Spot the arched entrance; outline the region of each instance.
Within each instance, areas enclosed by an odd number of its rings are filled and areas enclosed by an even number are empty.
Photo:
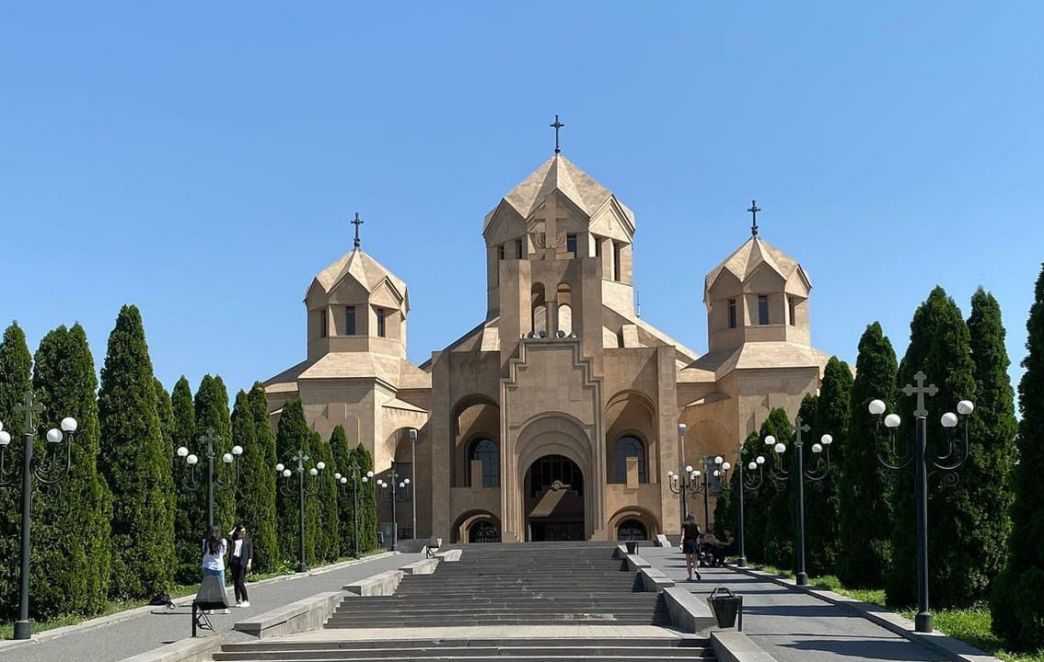
[[[526,521],[526,541],[586,540],[584,488],[584,477],[580,467],[570,459],[562,455],[543,455],[535,460],[526,472],[524,483],[524,510]]]

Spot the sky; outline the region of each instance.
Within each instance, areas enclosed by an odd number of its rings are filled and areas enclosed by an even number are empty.
[[[361,212],[363,248],[408,283],[411,300],[407,356],[419,364],[484,319],[485,311],[483,217],[507,192],[553,153],[553,114],[562,116],[562,152],[636,211],[635,274],[643,318],[698,352],[707,351],[703,276],[749,237],[749,200],[757,198],[762,237],[799,260],[810,276],[813,344],[852,363],[865,325],[878,319],[900,353],[906,349],[912,312],[935,285],[942,285],[968,315],[970,297],[980,284],[995,294],[1002,307],[1014,380],[1025,352],[1025,323],[1044,253],[1044,39],[1044,3],[1034,2],[555,2],[5,3],[0,12],[0,325],[17,319],[34,347],[50,328],[79,321],[88,333],[99,369],[116,315],[125,302],[141,308],[156,374],[168,388],[183,374],[195,387],[205,373],[221,374],[232,392],[298,363],[306,356],[304,295],[314,275],[352,247],[351,217]]]

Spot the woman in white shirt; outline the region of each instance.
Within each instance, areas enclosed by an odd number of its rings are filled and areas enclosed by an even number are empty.
[[[228,550],[227,542],[221,535],[220,527],[212,525],[209,537],[203,541],[203,555],[202,568],[205,576],[218,576],[223,587],[225,584],[225,568],[224,557]]]

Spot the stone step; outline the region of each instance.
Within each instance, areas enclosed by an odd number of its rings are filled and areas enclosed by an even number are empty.
[[[657,648],[654,657],[645,646],[556,646],[546,647],[532,646],[504,648],[500,647],[474,646],[437,646],[414,646],[398,648],[344,649],[333,647],[325,649],[290,651],[251,650],[236,652],[220,652],[213,655],[214,661],[267,660],[295,661],[314,660],[376,660],[431,659],[442,660],[459,658],[474,661],[481,658],[542,659],[578,659],[582,660],[625,659],[653,660],[676,659],[696,660],[714,659],[709,650],[690,647]]]
[[[534,615],[530,616],[518,615],[490,616],[467,618],[459,617],[449,622],[446,618],[408,617],[338,620],[332,619],[324,625],[324,629],[383,628],[428,627],[483,626],[563,625],[638,625],[671,626],[670,619],[666,616],[645,615],[638,617],[622,616],[618,618],[580,618],[573,614],[562,614],[558,615]]]
[[[405,651],[390,658],[382,656],[363,656],[348,652],[339,651],[298,658],[287,658],[276,655],[233,654],[229,657],[219,653],[214,655],[214,660],[265,660],[271,662],[277,662],[293,660],[297,662],[332,662],[342,660],[350,660],[354,662],[384,662],[389,659],[405,662],[427,662],[432,660],[442,662],[502,662],[506,657],[515,662],[543,662],[548,660],[556,662],[595,662],[608,661],[631,662],[656,662],[663,658],[649,656],[647,652],[587,655],[582,653],[570,653],[551,655],[506,655],[500,651],[495,651],[491,654],[476,656],[422,652],[418,654],[411,654]],[[667,659],[714,660],[713,655],[704,653],[688,653]]]
[[[709,639],[700,637],[643,637],[639,639],[627,639],[593,636],[595,637],[517,638],[459,638],[451,637],[435,639],[395,639],[366,640],[352,639],[333,642],[323,641],[267,640],[224,644],[223,650],[232,652],[257,650],[274,651],[291,650],[368,649],[425,647],[429,648],[442,646],[455,647],[478,647],[510,649],[532,647],[583,646],[609,648],[620,646],[631,646],[640,644],[643,648],[705,647],[710,645]]]

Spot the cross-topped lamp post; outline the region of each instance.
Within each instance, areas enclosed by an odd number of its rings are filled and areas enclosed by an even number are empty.
[[[888,452],[878,452],[878,461],[888,469],[901,470],[913,463],[915,474],[914,490],[916,510],[918,612],[915,617],[915,631],[920,632],[931,632],[933,628],[929,605],[927,519],[928,499],[927,490],[928,470],[938,471],[955,478],[953,472],[965,462],[968,456],[968,419],[974,410],[974,403],[963,399],[956,404],[957,414],[949,412],[943,414],[940,423],[948,432],[947,443],[941,448],[929,443],[926,434],[928,412],[925,405],[925,396],[934,397],[939,389],[933,384],[925,385],[926,375],[919,370],[914,376],[915,385],[906,385],[901,390],[907,396],[916,395],[915,424],[915,437],[902,453],[896,449],[895,432],[902,420],[894,413],[885,415],[887,407],[882,399],[873,399],[868,406],[869,412],[877,417],[876,429],[879,436],[882,421],[889,434]],[[963,443],[954,447],[954,430],[963,419],[964,425]]]
[[[236,460],[243,454],[243,448],[238,445],[233,446],[231,453],[224,453],[221,458],[223,463],[235,467],[234,475],[227,474],[215,478],[214,461],[216,457],[215,444],[221,442],[221,437],[210,426],[198,440],[206,445],[205,456],[207,460],[207,516],[208,528],[214,526],[214,512],[215,490],[228,491],[233,490],[239,479],[239,464]],[[201,487],[196,471],[198,460],[197,455],[191,453],[187,447],[183,446],[177,449],[177,455],[185,460],[190,469],[189,479],[184,486],[190,491],[195,491]]]
[[[305,485],[305,463],[311,459],[302,450],[298,450],[289,460],[297,465],[294,469],[288,468],[282,463],[276,465],[276,472],[285,479],[280,486],[281,493],[287,497],[292,496],[293,491],[289,479],[296,470],[299,478],[299,519],[300,551],[299,561],[296,571],[300,573],[308,571],[305,549],[305,498],[315,496],[319,489],[319,480],[310,480],[307,489]],[[307,472],[312,479],[316,478],[325,467],[325,462],[319,461]]]
[[[391,550],[394,551],[397,549],[398,534],[397,507],[397,502],[404,502],[410,498],[411,494],[410,486],[411,482],[411,478],[404,478],[400,483],[397,470],[393,467],[390,472],[391,484],[379,479],[377,483],[379,487],[387,491],[382,493],[386,499],[390,500],[392,506],[393,536]]]
[[[813,444],[811,450],[817,457],[815,464],[807,469],[804,464],[803,439],[802,434],[811,431],[811,427],[804,423],[801,416],[797,416],[795,420],[796,433],[794,443],[795,451],[795,466],[790,472],[782,466],[782,455],[786,449],[785,443],[779,442],[771,435],[767,435],[764,440],[765,445],[772,447],[776,460],[770,470],[770,477],[779,485],[785,485],[787,481],[792,479],[796,483],[797,515],[796,548],[796,585],[805,586],[808,582],[805,563],[804,498],[804,485],[807,480],[818,490],[823,490],[823,482],[828,475],[830,470],[829,449],[834,440],[830,434],[823,434],[819,442]]]
[[[77,421],[72,416],[61,419],[60,428],[50,428],[45,435],[47,443],[41,458],[34,457],[34,414],[42,414],[45,407],[35,400],[33,390],[26,390],[22,404],[15,407],[15,412],[24,414],[22,465],[21,475],[22,495],[19,617],[14,626],[14,639],[31,639],[32,627],[29,620],[31,531],[31,519],[33,478],[39,484],[54,490],[59,489],[58,483],[67,476],[71,466],[71,450],[73,437],[78,427]],[[0,421],[0,487],[12,486],[18,482],[15,470],[5,465],[6,457],[12,438]],[[61,446],[64,440],[65,444],[64,460]]]
[[[354,557],[360,558],[359,520],[358,513],[358,491],[361,483],[365,484],[370,480],[369,476],[361,476],[359,466],[353,460],[347,468],[348,474],[335,473],[335,478],[340,488],[345,489],[350,481],[352,490],[353,502],[353,527]]]

